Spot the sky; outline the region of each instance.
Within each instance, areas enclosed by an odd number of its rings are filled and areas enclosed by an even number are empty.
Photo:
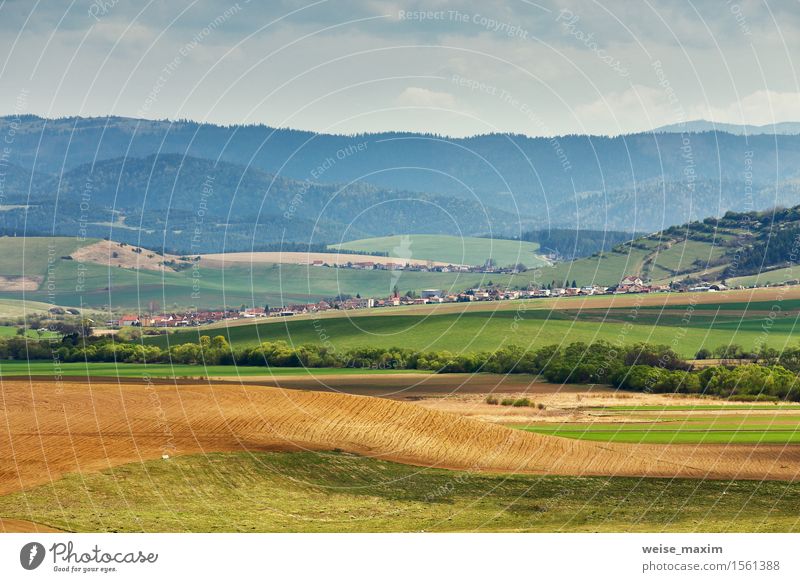
[[[793,61],[800,56],[800,2],[796,0],[619,0],[509,1],[373,0],[166,1],[96,0],[58,1],[0,0],[0,114],[31,113],[47,117],[113,115],[155,119],[188,119],[225,124],[263,124],[334,133],[350,133],[401,130],[457,136],[497,132],[547,136],[580,133],[617,135],[700,118],[727,123],[765,124],[800,120],[800,77]]]

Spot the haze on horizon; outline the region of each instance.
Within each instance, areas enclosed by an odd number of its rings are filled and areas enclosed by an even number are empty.
[[[264,5],[246,0],[236,2],[186,1],[142,4],[121,0],[34,3],[10,0],[0,2],[0,114],[34,113],[45,117],[111,115],[157,119],[189,119],[224,124],[254,123],[332,133],[414,131],[456,136],[501,132],[546,135],[577,133],[606,134],[628,133],[695,119],[726,123],[759,125],[800,120],[800,84],[791,56],[800,53],[800,11],[795,1],[720,0],[644,2],[631,12],[623,2],[509,0],[490,7],[476,0],[385,1],[363,0],[301,2],[285,0]]]

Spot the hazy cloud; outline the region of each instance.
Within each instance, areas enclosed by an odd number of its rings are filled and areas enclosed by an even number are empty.
[[[190,0],[142,3],[119,0],[50,1],[37,4],[15,0],[0,3],[0,111],[11,112],[20,89],[29,90],[29,110],[46,116],[145,113],[152,118],[185,117],[229,123],[242,121],[351,132],[385,129],[420,130],[459,135],[496,130],[565,133],[587,130],[600,133],[627,132],[676,121],[676,103],[687,115],[711,117],[718,121],[758,123],[798,119],[800,80],[792,59],[800,53],[800,13],[797,2],[749,0],[670,0],[632,4],[624,0],[508,1],[493,3],[477,0],[335,0],[281,0],[273,2]],[[457,114],[436,116],[397,110],[406,106],[454,109]],[[486,86],[481,90],[452,84],[454,73]],[[656,74],[653,62],[661,63],[663,79]],[[663,85],[665,77],[674,99],[672,103]],[[530,119],[546,120],[546,124],[531,124]]]

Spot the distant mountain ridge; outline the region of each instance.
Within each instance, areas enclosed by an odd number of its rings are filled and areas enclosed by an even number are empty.
[[[20,236],[24,234],[71,235],[110,239],[177,253],[205,253],[256,249],[270,243],[299,241],[313,245],[356,238],[406,232],[434,233],[439,231],[493,233],[520,231],[524,226],[512,215],[471,201],[447,196],[389,190],[364,183],[336,185],[297,181],[229,163],[163,153],[142,158],[117,158],[79,166],[56,178],[41,174],[15,181],[27,185],[23,192],[7,192],[4,204],[9,208],[0,213],[0,228],[5,234]]]
[[[670,133],[691,132],[695,133],[706,132],[723,132],[735,135],[795,135],[800,134],[800,122],[781,122],[773,124],[757,125],[721,123],[701,119],[666,125],[655,128],[652,132],[659,133]]]
[[[32,196],[42,206],[74,197],[93,165],[99,185],[114,177],[106,163],[122,160],[117,204],[127,196],[137,197],[155,177],[160,197],[172,188],[153,170],[153,159],[187,158],[197,173],[210,166],[224,168],[215,187],[247,204],[235,206],[233,215],[251,225],[228,233],[237,247],[276,240],[339,242],[341,237],[358,238],[412,232],[446,234],[515,236],[526,230],[583,229],[650,232],[724,213],[800,204],[800,135],[735,135],[721,131],[696,133],[650,132],[614,137],[578,135],[534,138],[511,134],[491,134],[453,140],[435,135],[396,132],[344,136],[266,127],[260,125],[222,126],[185,121],[151,121],[118,117],[45,119],[34,116],[0,118],[0,132],[6,133],[14,123],[14,141],[4,164],[18,175],[4,187],[1,205],[20,204]],[[142,230],[128,206],[124,225],[93,219],[93,235],[119,238],[117,230],[127,227],[126,236],[146,235],[180,243],[189,219],[186,208],[172,208],[167,219],[152,201],[142,207]],[[52,214],[32,207],[24,220],[19,210],[0,212],[0,234],[18,233],[21,227],[51,234]],[[184,169],[178,183],[186,200],[199,198],[202,181],[192,180]],[[348,194],[338,205],[321,201],[344,185]],[[307,200],[289,213],[286,200],[305,198],[309,183],[313,186]],[[400,191],[403,210],[389,200]],[[281,218],[280,208],[293,219]],[[228,246],[208,251],[233,250]],[[60,216],[54,226],[64,226]]]

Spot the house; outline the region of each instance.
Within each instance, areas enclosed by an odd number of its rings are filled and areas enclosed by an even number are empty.
[[[246,318],[265,317],[267,315],[264,308],[257,307],[253,308],[248,308],[239,313],[239,317]]]
[[[620,281],[619,286],[622,287],[630,287],[635,286],[642,287],[644,284],[641,278],[637,276],[626,276]]]
[[[123,327],[132,326],[140,326],[142,325],[139,317],[135,315],[123,315],[119,320],[119,325]]]
[[[440,298],[444,296],[444,292],[439,289],[426,289],[421,292],[421,297],[426,299],[435,298],[433,297]]]

